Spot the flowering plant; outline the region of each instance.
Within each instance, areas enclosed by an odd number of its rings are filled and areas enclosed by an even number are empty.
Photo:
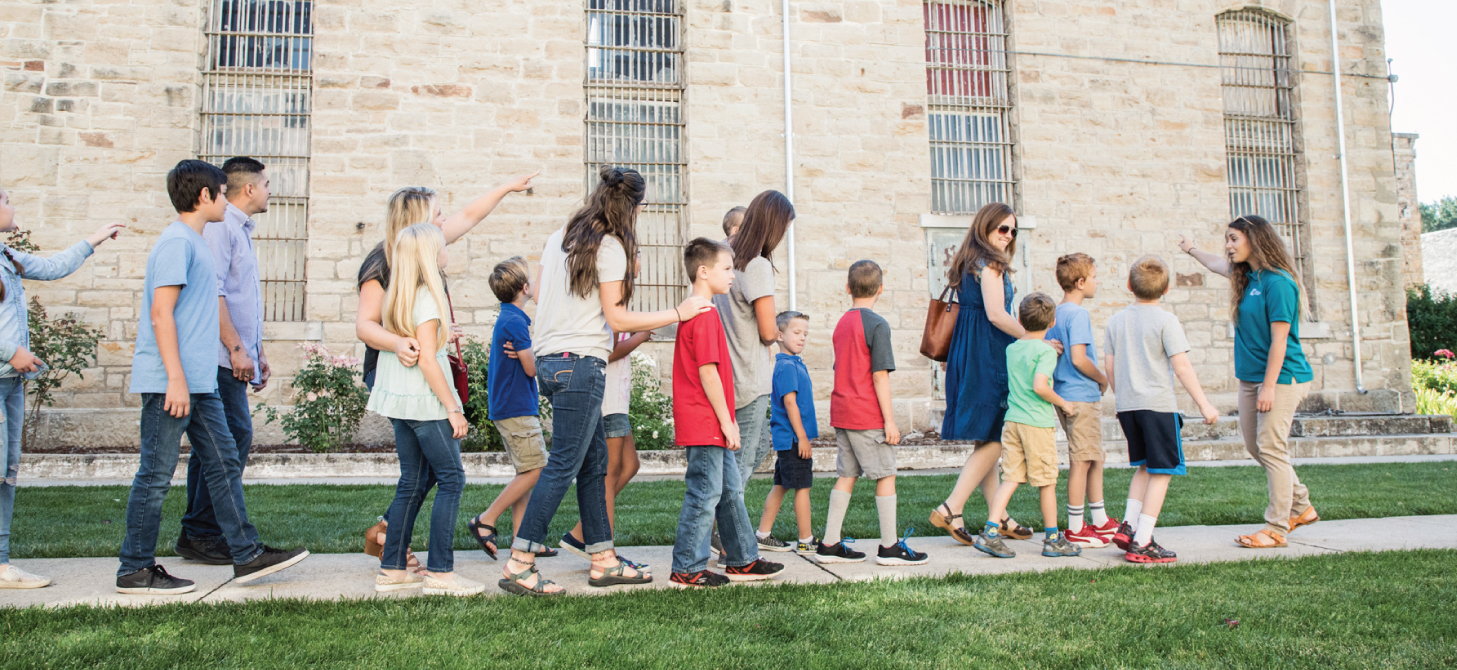
[[[636,450],[659,450],[672,449],[674,445],[673,413],[671,397],[662,391],[662,386],[657,372],[655,359],[645,353],[635,352],[630,355],[632,367],[632,383],[629,416]]]
[[[335,354],[321,344],[305,342],[298,346],[307,355],[305,364],[292,379],[293,403],[291,411],[282,411],[275,407],[260,405],[253,414],[266,416],[265,424],[278,420],[287,438],[317,452],[332,451],[351,440],[364,416],[369,394],[366,388],[357,382],[357,367],[361,360],[346,354]]]
[[[1417,410],[1418,414],[1448,414],[1457,417],[1457,363],[1452,360],[1452,352],[1445,350],[1437,350],[1434,355],[1446,360],[1442,362],[1416,360],[1412,361],[1412,385],[1416,396]]]

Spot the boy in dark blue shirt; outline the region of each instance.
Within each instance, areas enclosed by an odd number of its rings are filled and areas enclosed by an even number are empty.
[[[532,294],[528,266],[524,258],[517,256],[498,263],[487,281],[500,303],[500,311],[494,326],[487,375],[489,416],[502,438],[511,461],[517,473],[485,512],[468,522],[468,527],[482,549],[494,560],[498,549],[496,520],[508,508],[512,508],[513,528],[519,528],[531,492],[547,460],[540,422],[535,360],[531,350],[530,319],[522,309]]]
[[[776,456],[773,488],[767,497],[758,533],[758,547],[765,551],[788,551],[790,545],[770,535],[786,491],[794,490],[794,505],[798,535],[797,552],[801,554],[815,554],[816,546],[811,527],[810,491],[813,477],[812,470],[813,464],[810,440],[818,436],[812,384],[806,367],[799,355],[806,346],[809,325],[807,316],[797,311],[786,311],[779,314],[776,320],[780,336],[778,342],[781,352],[777,355],[772,380],[771,409],[771,437]]]

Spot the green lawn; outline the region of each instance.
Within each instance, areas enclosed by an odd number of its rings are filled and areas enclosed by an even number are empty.
[[[7,668],[43,667],[210,668],[320,666],[358,668],[444,667],[669,668],[1084,668],[1436,668],[1457,665],[1456,551],[1424,550],[1150,568],[1133,567],[864,583],[726,588],[710,592],[663,590],[545,600],[416,598],[322,603],[287,600],[145,608],[0,609],[0,653]]]
[[[363,551],[362,533],[386,508],[393,496],[393,486],[258,485],[244,487],[250,515],[267,544],[283,547],[305,546],[313,551],[335,553]],[[1305,466],[1299,470],[1323,519],[1457,513],[1457,462]],[[15,558],[94,556],[115,556],[124,533],[127,487],[23,487],[18,490],[12,533],[12,553]],[[1191,468],[1189,476],[1175,478],[1159,522],[1161,526],[1260,523],[1267,503],[1264,470],[1252,466]],[[685,486],[680,480],[631,483],[618,500],[618,543],[624,546],[672,544]],[[942,501],[955,480],[951,475],[901,477],[897,480],[901,528],[914,525],[920,535],[940,533],[927,522],[927,515]],[[874,537],[878,534],[872,482],[861,480],[844,527],[849,537]],[[455,538],[455,549],[475,548],[463,524],[487,507],[501,486],[467,486]],[[170,555],[185,503],[183,488],[174,487],[166,502],[158,555]],[[1108,470],[1106,488],[1109,514],[1121,515],[1131,470]],[[1027,526],[1041,527],[1035,490],[1023,488],[1013,500],[1010,512]],[[575,492],[569,492],[551,527],[552,540],[576,522]],[[755,523],[772,481],[761,476],[751,481],[746,498]],[[831,480],[817,479],[813,494],[815,531],[822,530]],[[969,526],[976,527],[986,512],[981,495],[975,494],[965,510]],[[775,534],[787,539],[795,534],[792,511],[786,506],[779,516]],[[429,501],[416,526],[414,548],[423,549],[428,533]],[[499,529],[509,535],[509,515]],[[1058,490],[1065,492],[1066,474]]]

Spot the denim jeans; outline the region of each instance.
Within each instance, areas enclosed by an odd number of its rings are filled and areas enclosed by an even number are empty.
[[[552,405],[552,446],[548,459],[532,492],[522,522],[511,545],[514,550],[538,553],[547,548],[545,544],[547,528],[572,482],[576,480],[578,503],[586,551],[590,554],[613,549],[612,529],[607,517],[605,498],[605,478],[608,460],[605,433],[601,410],[605,387],[605,363],[602,359],[571,354],[553,354],[537,359],[536,369],[540,392]]]
[[[741,439],[741,449],[735,453],[741,485],[745,488],[755,469],[773,449],[768,416],[770,395],[763,395],[753,400],[747,405],[736,410],[736,422],[739,428]]]
[[[719,561],[723,565],[733,567],[748,565],[759,558],[757,539],[745,506],[742,483],[738,478],[739,469],[736,452],[717,446],[688,446],[686,452],[688,465],[685,480],[687,491],[678,523],[673,551],[672,572],[689,573],[705,570],[710,554],[710,544],[713,521],[716,516],[725,556]]]
[[[381,569],[402,570],[407,568],[408,552],[416,519],[431,484],[435,484],[438,475],[438,490],[432,509],[427,562],[427,570],[436,574],[453,572],[453,535],[465,478],[460,452],[460,440],[453,438],[449,420],[418,421],[391,418],[401,470],[394,501],[389,508],[388,525],[381,563]]]
[[[236,446],[240,477],[246,466],[253,439],[253,428],[248,399],[249,382],[234,378],[230,369],[219,367],[217,375],[218,385],[218,394],[222,400],[227,426]],[[187,508],[182,520],[183,532],[187,537],[201,539],[221,538],[222,531],[217,522],[208,488],[203,478],[201,459],[190,458],[187,468],[186,487]]]
[[[3,474],[3,480],[0,484],[0,565],[8,564],[9,560],[9,539],[18,474],[24,416],[24,379],[18,376],[0,378],[0,409],[4,416],[4,424],[0,427],[5,443],[0,451],[0,470]]]
[[[256,528],[249,522],[243,497],[240,465],[236,448],[228,430],[222,401],[217,393],[191,393],[191,409],[187,416],[176,418],[165,411],[165,393],[143,393],[140,426],[140,465],[131,487],[127,505],[127,527],[120,553],[121,566],[117,575],[125,575],[152,566],[160,527],[162,507],[179,459],[181,437],[185,432],[192,446],[192,458],[200,460],[203,478],[213,495],[214,512],[235,564],[246,564],[263,552]]]

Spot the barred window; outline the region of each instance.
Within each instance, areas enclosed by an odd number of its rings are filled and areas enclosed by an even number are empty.
[[[927,87],[933,212],[940,214],[973,213],[988,202],[1012,202],[1012,144],[1009,128],[1010,103],[1007,34],[1000,2],[975,0],[930,0],[923,4],[926,39]]]
[[[1305,243],[1304,195],[1300,180],[1301,154],[1297,125],[1290,28],[1286,21],[1257,10],[1248,9],[1224,13],[1217,17],[1231,218],[1254,214],[1267,219],[1285,239],[1302,275],[1308,262]]]
[[[311,0],[214,0],[206,32],[208,47],[204,68],[201,118],[202,134],[199,158],[220,165],[233,156],[249,156],[266,164],[271,184],[269,211],[253,217],[259,226],[254,232],[264,303],[264,319],[272,321],[300,321],[304,319],[305,267],[308,210],[312,63]]]
[[[604,164],[638,170],[647,182],[647,206],[637,222],[637,235],[642,255],[642,269],[637,278],[631,309],[649,311],[674,307],[684,297],[687,282],[680,258],[686,228],[685,191],[686,161],[684,157],[682,103],[684,93],[682,31],[683,9],[681,0],[587,0],[586,148],[585,163],[587,192],[596,187],[599,170]]]

